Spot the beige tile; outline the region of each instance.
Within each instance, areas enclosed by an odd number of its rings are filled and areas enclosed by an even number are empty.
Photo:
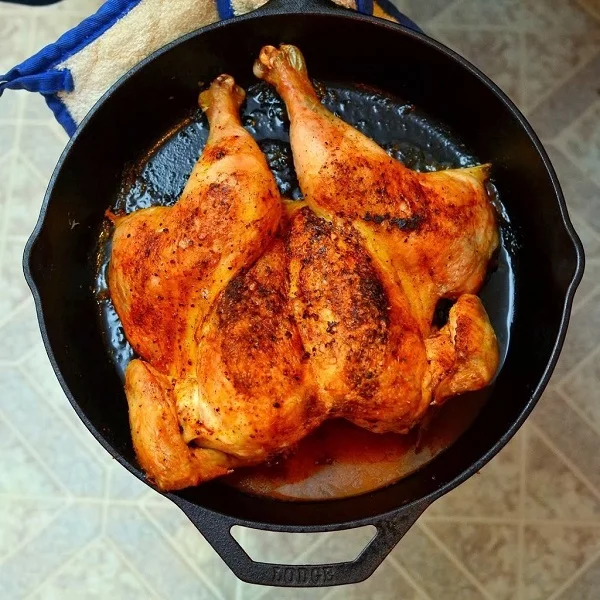
[[[0,565],[0,580],[3,597],[11,600],[24,598],[33,591],[46,579],[55,573],[67,561],[76,555],[84,546],[88,544],[100,534],[102,507],[98,505],[85,505],[73,504],[68,510],[62,511],[56,520],[22,548],[20,552],[12,555]]]
[[[586,33],[591,34],[597,31],[598,23],[589,17],[577,0],[515,0],[521,1],[525,10],[524,18],[527,25],[532,29],[550,30],[559,33],[565,32],[574,33]]]
[[[391,0],[402,13],[412,19],[422,28],[426,29],[430,20],[435,20],[439,14],[448,9],[451,5],[455,4],[456,0],[429,0],[425,3],[420,0]]]
[[[569,528],[551,524],[546,525],[526,525],[524,533],[523,596],[528,600],[546,600],[555,591],[588,560],[600,546],[600,528]]]
[[[595,183],[575,164],[560,150],[554,144],[547,144],[546,147],[558,176],[570,212],[581,221],[585,222],[596,233],[600,234],[600,203],[598,199],[600,195],[600,187]],[[600,73],[600,60],[598,66]]]
[[[77,25],[85,18],[89,15],[87,10],[66,10],[60,11],[58,6],[51,11],[41,11],[31,14],[34,21],[34,31],[32,53],[37,52],[47,45],[56,41],[64,33]]]
[[[561,80],[581,67],[600,51],[600,28],[592,35],[585,33],[569,35],[565,33],[560,34],[541,28],[534,32],[526,33],[524,37],[524,44],[525,58],[523,65],[524,75],[524,106],[527,111],[539,104],[541,100],[560,88]]]
[[[28,17],[15,14],[3,14],[0,20],[0,73],[6,72],[28,57],[29,51],[29,42],[31,26],[31,21]],[[0,105],[2,104],[2,100],[0,100]]]
[[[146,600],[149,596],[148,590],[143,583],[139,574],[132,570],[110,544],[100,538],[84,549],[47,581],[42,586],[31,598],[35,600],[73,600],[84,597],[90,600],[104,600],[109,598],[113,600]]]
[[[136,518],[134,523],[122,535],[115,532],[113,538],[115,542],[122,544],[126,543],[133,553],[147,539],[151,548],[159,548],[158,554],[142,572],[159,593],[167,597],[176,597],[176,591],[171,583],[179,573],[181,577],[179,590],[183,593],[183,597],[197,597],[191,595],[195,589],[203,589],[198,598],[215,598],[213,589],[219,589],[225,600],[235,597],[236,578],[183,512],[172,503],[160,508],[148,506],[147,511],[155,525],[148,522],[142,523]],[[154,581],[162,575],[158,572],[149,578],[146,570],[161,565],[161,555],[173,568],[173,572],[163,576],[163,580],[160,585]],[[201,572],[213,587],[210,587],[197,576],[197,571]],[[123,512],[123,518],[130,519]],[[142,557],[133,564],[138,564]],[[125,543],[123,536],[128,537]],[[141,514],[139,519],[145,518]]]
[[[14,363],[18,362],[30,351],[36,346],[41,344],[41,337],[39,328],[32,299],[28,299],[12,316],[9,320],[0,326],[0,363]]]
[[[425,600],[425,597],[415,590],[395,568],[391,561],[386,560],[375,572],[368,580],[357,585],[337,587],[331,595],[327,596],[327,600],[364,600],[368,599],[377,600],[393,600],[397,599],[406,600]],[[276,589],[271,595],[272,598],[278,598]]]
[[[21,141],[19,149],[21,154],[22,159],[30,163],[33,168],[37,170],[40,178],[44,181],[49,181],[51,175],[62,152],[67,141],[67,136],[56,124],[46,125],[42,125],[26,122],[23,126]]]
[[[597,352],[594,356],[587,360],[585,364],[563,382],[561,389],[565,396],[583,412],[587,417],[596,427],[600,432],[600,393],[599,389],[600,383],[600,352]]]
[[[587,299],[597,291],[600,286],[600,259],[591,260],[587,259],[587,253],[586,256],[586,263],[583,278],[577,290],[573,306],[575,310],[579,310],[586,303]]]
[[[517,585],[517,538],[518,534],[516,525],[483,524],[468,523],[466,522],[458,523],[431,522],[428,526],[436,536],[461,562],[481,584],[495,600],[508,600],[515,597]]]
[[[5,90],[0,98],[0,119],[13,121],[17,118],[20,105],[24,97],[28,94],[15,90]]]
[[[598,54],[577,71],[570,75],[563,84],[546,98],[533,110],[528,113],[528,117],[537,132],[544,141],[553,139],[567,126],[571,123],[598,99],[598,87],[600,68],[600,54]]]
[[[18,438],[0,414],[0,453],[2,457],[2,469],[0,469],[0,494],[5,494],[19,496],[31,496],[60,497],[64,495],[64,490],[47,471],[32,453],[27,442]],[[4,527],[1,534],[4,535]]]
[[[462,600],[479,600],[483,597],[480,591],[432,541],[420,528],[417,523],[405,536],[391,554],[409,573],[419,586],[432,598],[438,598]]]
[[[16,498],[0,496],[0,530],[2,534],[0,538],[0,561],[19,546],[26,543],[41,532],[55,518],[59,511],[64,510],[66,506],[65,501],[55,498]]]
[[[596,0],[577,0],[578,4],[583,10],[587,12],[588,15],[600,23],[600,3]]]
[[[580,471],[594,489],[600,494],[600,443],[600,437],[557,393],[550,389],[543,396],[533,413],[531,419],[565,458]]]
[[[566,589],[559,595],[557,600],[597,600],[600,587],[600,557],[591,565]]]
[[[459,30],[448,29],[441,26],[437,26],[430,31],[434,37],[471,61],[495,82],[518,104],[521,100],[521,94],[519,86],[519,69],[520,43],[519,34],[511,31],[493,31]]]
[[[454,490],[435,502],[428,510],[426,515],[433,516],[473,516],[514,517],[518,515],[519,501],[520,467],[520,450],[521,438],[517,436],[489,463],[481,471],[470,478]]]
[[[592,352],[597,349],[600,343],[598,336],[600,329],[600,290],[596,290],[586,299],[578,304],[571,317],[564,345],[552,381],[557,384],[588,356]]]
[[[72,496],[92,498],[105,498],[105,474],[104,463],[88,445],[82,436],[46,403],[23,373],[14,369],[0,369],[0,394],[4,416],[25,440],[32,440],[39,460],[69,492]]]
[[[579,310],[580,305],[584,302],[593,291],[600,286],[600,234],[593,230],[585,220],[579,217],[578,213],[572,212],[571,217],[574,225],[584,247],[586,263],[582,281],[580,283],[576,293],[574,304],[575,310]]]
[[[0,124],[0,159],[6,158],[9,153],[13,150],[14,146],[16,131],[16,125],[12,124]]]
[[[600,520],[600,496],[593,493],[549,447],[533,431],[528,434],[527,444],[525,494],[525,518],[536,519],[589,520]]]
[[[111,500],[114,499],[132,501],[141,499],[147,495],[149,490],[148,486],[137,478],[118,462],[115,460],[110,462],[108,469],[108,495]]]
[[[24,277],[22,267],[22,258],[25,241],[23,238],[8,237],[4,240],[0,240],[0,247],[4,243],[4,252],[0,261],[0,288],[2,292],[0,295],[0,319],[3,320],[19,307],[22,303],[30,297],[30,292]]]
[[[600,174],[597,169],[600,164],[600,99],[560,134],[560,139],[555,143],[568,155],[595,183],[600,184]]]
[[[600,259],[600,233],[596,232],[589,224],[576,213],[572,215],[573,224],[584,246],[586,258],[586,262]]]
[[[7,226],[10,234],[28,238],[37,222],[48,182],[37,170],[31,167],[20,155],[12,166],[14,170],[12,182],[10,203],[7,212]]]
[[[44,98],[41,94],[31,93],[26,93],[23,100],[24,108],[23,116],[27,119],[43,120],[50,122],[54,120],[53,114],[50,108],[48,107]]]
[[[477,0],[464,0],[455,2],[435,20],[435,24],[474,28],[492,26],[502,26],[508,28],[514,28],[517,23],[522,23],[524,12],[522,0],[496,0],[492,2]]]

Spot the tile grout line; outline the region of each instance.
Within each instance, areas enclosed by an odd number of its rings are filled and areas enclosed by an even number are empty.
[[[568,378],[579,373],[581,371],[596,358],[596,356],[600,354],[600,345],[590,352],[580,361],[568,371],[554,381],[551,382],[551,388],[556,389],[564,384]],[[592,295],[590,294],[585,303],[579,306],[578,311],[589,302]]]
[[[554,81],[554,82],[558,81],[558,84],[550,90],[537,96],[535,101],[531,106],[527,106],[527,110],[528,114],[534,111],[538,108],[545,102],[548,100],[578,74],[597,58],[600,52],[600,43],[595,51],[579,65],[577,67],[566,70],[568,74]]]
[[[427,592],[414,579],[407,569],[394,556],[388,555],[388,557],[384,560],[388,560],[392,566],[396,569],[409,584],[418,593],[423,596],[424,600],[433,600]]]
[[[425,523],[419,522],[417,525],[426,536],[446,557],[455,567],[481,594],[486,600],[494,600],[488,591],[484,587],[450,549],[443,543]]]
[[[579,297],[575,297],[573,304],[573,310],[578,311],[580,306],[586,304],[591,297],[594,296],[600,292],[600,283],[591,289],[588,293]],[[595,258],[590,260],[586,260],[586,265],[589,265],[595,261]]]
[[[55,473],[48,467],[37,452],[32,444],[28,440],[24,438],[20,431],[7,419],[4,413],[0,412],[0,421],[2,421],[24,447],[30,455],[34,458],[36,463],[64,495],[65,498],[72,499],[72,494],[57,477]]]
[[[153,516],[145,507],[141,506],[141,511],[145,516],[147,520],[151,523],[165,541],[175,552],[182,562],[190,568],[192,572],[196,574],[200,580],[204,582],[207,586],[214,593],[216,597],[222,600],[226,600],[216,585],[197,567],[195,563],[182,553],[181,553],[167,531],[165,531],[161,524],[156,521]]]
[[[526,479],[528,436],[527,425],[521,431],[520,462],[519,500],[519,519],[517,535],[517,600],[525,600],[523,593],[523,578],[525,549],[524,532],[525,527],[524,523],[525,513]]]
[[[35,533],[24,539],[19,541],[19,543],[15,546],[4,556],[0,558],[0,564],[6,563],[10,558],[18,553],[30,543],[34,541],[59,518],[60,515],[69,508],[71,508],[73,503],[66,498],[62,498],[63,503],[62,504],[44,527],[35,531]],[[47,496],[46,500],[54,500]]]
[[[45,176],[35,164],[31,161],[29,159],[24,153],[20,158],[29,168],[36,177],[41,181],[45,182],[46,190],[48,186],[53,173],[51,173],[50,176]],[[43,203],[43,197],[40,203],[40,209]],[[64,147],[60,154],[64,151]]]
[[[571,471],[580,482],[600,501],[600,492],[596,488],[574,463],[560,450],[541,428],[534,422],[529,425],[535,432],[535,433],[548,447]]]
[[[600,437],[600,427],[589,418],[583,411],[579,406],[575,404],[561,387],[554,387],[556,392],[563,400],[581,419],[583,421]]]
[[[32,302],[31,295],[23,300],[15,307],[0,319],[0,329],[4,328],[8,323],[12,320],[25,308],[28,303]],[[31,350],[26,352],[27,354],[32,351]]]
[[[587,569],[595,562],[600,559],[600,548],[598,548],[596,552],[564,582],[546,599],[549,600],[557,600],[562,593],[572,586]]]
[[[25,378],[32,388],[32,390],[45,404],[67,427],[71,431],[75,437],[82,445],[86,454],[96,462],[100,466],[104,468],[107,465],[86,446],[89,440],[86,440],[72,423],[54,406],[47,401],[43,392],[38,386],[37,382],[29,374],[27,370],[23,368],[23,363],[18,363],[16,368]],[[66,396],[61,388],[60,388],[70,409],[73,410]],[[92,437],[96,443],[98,443],[93,436]],[[91,432],[87,433],[91,436]]]
[[[464,4],[464,0],[453,0],[432,18],[428,21],[427,25],[435,27],[440,25],[439,19],[444,17],[454,9],[462,4]]]
[[[35,596],[36,593],[41,591],[41,590],[46,584],[50,582],[78,558],[82,552],[94,544],[99,539],[95,536],[93,539],[87,542],[82,546],[71,554],[65,561],[61,562],[57,570],[51,570],[51,572],[39,582],[35,586],[29,593],[24,596],[23,600],[28,600]]]
[[[101,537],[97,538],[102,540],[113,549],[115,553],[132,572],[135,577],[150,594],[157,600],[162,600],[162,599],[158,592],[147,583],[145,579],[139,571],[124,554],[113,540],[108,535],[102,535]]]
[[[596,185],[600,185],[600,184],[595,178],[595,172],[593,173],[581,166],[581,160],[572,155],[568,147],[568,140],[565,139],[569,132],[572,132],[576,129],[588,118],[600,108],[600,99],[596,99],[584,110],[580,113],[566,126],[552,139],[552,143],[572,161],[579,166],[580,171],[590,178]]]

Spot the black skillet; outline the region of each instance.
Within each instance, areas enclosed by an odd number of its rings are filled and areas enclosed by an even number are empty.
[[[395,24],[335,7],[325,0],[274,0],[254,13],[207,27],[173,42],[141,63],[112,87],[88,115],[67,146],[51,179],[38,224],[25,249],[24,270],[36,302],[43,338],[57,376],[78,415],[102,445],[133,474],[143,479],[133,452],[121,379],[106,349],[94,293],[95,249],[105,209],[118,196],[126,164],[136,163],[155,142],[187,118],[196,101],[199,81],[207,82],[223,71],[234,75],[242,86],[252,84],[251,65],[263,44],[294,43],[305,53],[312,76],[320,80],[367,84],[408,100],[455,132],[480,162],[492,162],[494,179],[514,235],[505,238],[513,275],[496,294],[492,317],[508,320],[506,358],[486,403],[472,425],[451,447],[417,472],[393,485],[357,497],[323,502],[286,502],[251,496],[216,481],[167,496],[183,510],[238,577],[247,582],[283,586],[325,586],[358,582],[368,577],[421,514],[432,502],[478,471],[510,440],[533,408],[553,372],[565,336],[573,295],[583,273],[584,258],[581,243],[572,227],[555,173],[545,152],[530,126],[509,99],[489,80],[464,59],[424,35]],[[353,562],[302,566],[275,565],[252,561],[229,533],[233,525],[283,532],[322,532],[374,524],[378,534]]]

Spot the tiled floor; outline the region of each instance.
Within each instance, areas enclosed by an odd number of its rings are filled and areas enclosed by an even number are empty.
[[[565,350],[551,385],[526,427],[483,472],[437,503],[420,520],[370,580],[354,587],[312,591],[260,588],[239,583],[179,510],[115,465],[76,418],[56,382],[41,344],[31,299],[22,276],[20,263],[24,243],[34,224],[46,184],[66,138],[38,97],[8,92],[0,100],[0,598],[4,599],[158,598],[200,599],[287,598],[442,600],[494,599],[499,600],[594,600],[600,595],[600,1],[592,0],[397,0],[398,5],[433,35],[476,62],[512,96],[529,117],[551,153],[588,256],[587,273],[578,294]],[[45,9],[25,9],[0,2],[0,71],[13,65],[90,13],[99,0],[69,0]],[[360,548],[369,534],[358,532],[307,539],[245,532],[245,545],[254,556],[303,559],[338,558],[345,549]]]

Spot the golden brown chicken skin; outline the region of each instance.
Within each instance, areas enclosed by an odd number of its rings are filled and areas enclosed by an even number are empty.
[[[244,382],[259,373],[259,364],[247,358],[237,365],[225,347],[228,343],[238,343],[239,333],[271,310],[279,318],[284,308],[272,301],[286,293],[280,287],[282,267],[273,240],[281,215],[281,203],[277,187],[260,149],[241,125],[238,111],[244,95],[229,76],[221,76],[199,98],[211,126],[208,143],[178,202],[172,207],[149,208],[116,219],[109,273],[109,290],[127,337],[141,358],[131,362],[126,371],[126,390],[133,441],[140,464],[150,478],[162,489],[180,489],[226,473],[236,464],[250,464],[264,460],[269,448],[259,443],[249,446],[262,415],[265,428],[260,434],[263,441],[275,420],[282,431],[286,429],[281,415],[289,413],[295,416],[293,404],[299,405],[304,423],[305,397],[314,397],[313,391],[302,388],[305,367],[294,360],[293,345],[300,346],[294,329],[292,341],[282,337],[286,355],[300,376],[285,388],[287,364],[275,361],[272,367],[273,385],[258,396]],[[252,305],[253,292],[249,287],[266,279],[271,291]],[[236,288],[241,280],[248,312],[236,311]],[[281,385],[280,394],[290,392],[277,410],[269,393]],[[287,428],[292,442],[303,435],[301,427]],[[273,341],[268,348],[259,340],[263,352],[285,351]],[[237,403],[235,415],[222,400],[229,393],[230,405]],[[290,443],[287,436],[274,438],[279,447]],[[269,268],[281,275],[270,279]],[[231,455],[218,450],[224,445]]]
[[[421,393],[421,385],[426,365],[425,347],[416,322],[403,295],[392,285],[386,285],[386,278],[361,244],[358,233],[352,229],[319,217],[306,206],[294,212],[288,235],[288,245],[290,257],[290,294],[302,340],[317,380],[320,396],[329,408],[330,416],[343,417],[374,432],[389,431],[404,433],[411,429],[423,415],[429,403],[428,398]]]
[[[389,299],[403,298],[405,308],[396,315],[389,310],[390,328],[398,318],[406,336],[420,331],[420,343],[402,341],[408,351],[395,351],[401,356],[396,372],[409,371],[422,386],[420,394],[405,395],[403,386],[399,386],[398,402],[412,402],[415,422],[422,414],[422,407],[432,401],[439,403],[458,392],[478,389],[490,383],[498,365],[497,341],[484,308],[475,294],[482,285],[490,258],[498,245],[498,231],[493,210],[485,188],[488,166],[418,174],[393,159],[373,141],[332,114],[321,104],[309,79],[303,56],[295,46],[283,45],[278,50],[270,45],[263,48],[254,66],[255,74],[273,85],[285,102],[290,120],[290,136],[296,172],[307,205],[316,213],[345,231],[353,230],[359,240],[357,244],[371,257],[385,296]],[[449,324],[439,333],[432,324],[435,307],[441,298],[459,299],[452,311]],[[335,366],[339,373],[353,370],[351,353]],[[303,334],[305,347],[320,339],[320,331]],[[385,421],[382,416],[378,427],[396,432],[401,427]],[[363,410],[369,410],[366,397]]]

